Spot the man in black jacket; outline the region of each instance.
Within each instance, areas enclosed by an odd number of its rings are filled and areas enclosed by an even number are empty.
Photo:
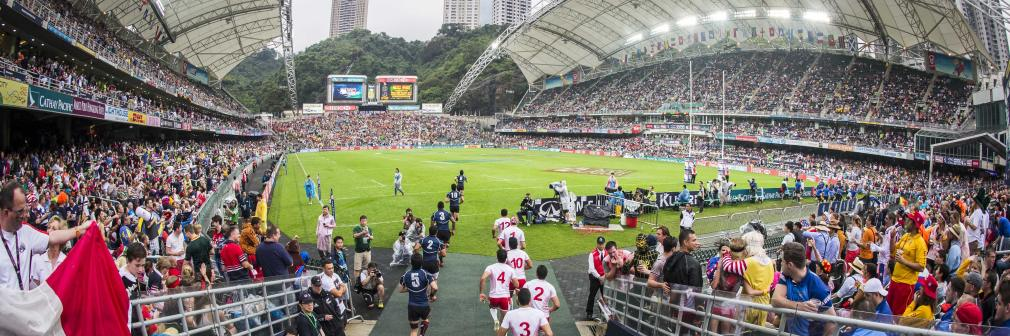
[[[341,312],[344,310],[339,305],[339,300],[335,298],[329,293],[322,290],[322,281],[320,277],[316,276],[311,279],[311,289],[309,292],[313,299],[315,304],[314,312],[325,335],[330,336],[344,336],[344,323]]]
[[[700,263],[693,257],[693,252],[699,248],[699,244],[696,236],[693,230],[689,229],[682,229],[679,235],[680,250],[674,253],[666,262],[664,266],[664,281],[670,284],[671,289],[700,291],[703,286],[703,274]],[[698,316],[692,314],[684,313],[682,321],[693,324],[697,324],[698,320]],[[703,302],[697,299],[694,303],[695,310],[703,310]],[[680,296],[676,294],[671,294],[671,301],[676,302],[680,300]]]
[[[319,322],[313,312],[314,306],[314,301],[310,293],[306,292],[301,292],[298,299],[300,310],[299,314],[295,318],[295,325],[298,336],[319,336],[321,335]]]

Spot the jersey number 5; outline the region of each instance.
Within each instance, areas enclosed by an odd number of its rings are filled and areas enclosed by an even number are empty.
[[[413,288],[416,288],[420,286],[418,274],[414,273],[415,274],[411,274],[411,283]]]

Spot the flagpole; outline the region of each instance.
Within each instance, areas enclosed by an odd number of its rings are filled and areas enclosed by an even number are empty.
[[[722,71],[722,127],[721,134],[722,132],[721,139],[721,159],[725,161],[725,125],[726,109],[725,102],[726,104],[725,97],[725,71]]]
[[[692,158],[693,124],[693,60],[689,60],[689,121],[688,158]]]

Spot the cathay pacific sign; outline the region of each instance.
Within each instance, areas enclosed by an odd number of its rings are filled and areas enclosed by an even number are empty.
[[[31,85],[29,95],[29,107],[42,110],[60,113],[65,113],[69,114],[73,112],[74,102],[72,97],[68,95],[37,87]]]

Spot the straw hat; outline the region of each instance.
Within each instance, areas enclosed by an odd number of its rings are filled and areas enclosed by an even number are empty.
[[[954,223],[956,224],[950,225],[947,228],[947,232],[951,234],[958,240],[962,240],[963,236],[964,229],[963,224],[959,223]]]
[[[858,258],[856,258],[848,265],[853,269],[858,270],[861,274],[864,270],[864,266],[865,267],[864,263]]]

